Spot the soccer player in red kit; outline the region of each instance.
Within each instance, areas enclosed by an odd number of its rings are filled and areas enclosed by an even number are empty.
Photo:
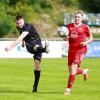
[[[83,12],[81,11],[76,11],[75,14],[74,18],[74,22],[67,25],[67,26],[69,30],[69,36],[62,38],[66,41],[67,39],[69,42],[68,58],[69,74],[68,84],[65,91],[64,95],[70,95],[70,91],[72,87],[75,80],[76,75],[81,74],[83,74],[84,78],[84,80],[87,80],[88,76],[88,69],[80,69],[79,67],[82,60],[87,51],[87,44],[91,42],[92,42],[93,38],[92,34],[91,33],[88,25],[82,23],[83,17]]]

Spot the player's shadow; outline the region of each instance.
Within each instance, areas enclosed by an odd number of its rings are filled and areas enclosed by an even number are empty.
[[[30,93],[32,92],[24,91],[17,91],[11,90],[7,90],[1,91],[0,89],[0,93]]]
[[[16,90],[12,89],[14,90],[6,88],[1,88],[0,91],[0,93],[35,93],[33,92],[30,90],[31,91],[23,90],[17,90],[19,89]],[[63,91],[52,91],[54,90],[50,91],[45,91],[42,90],[37,92],[39,94],[63,94],[65,92]]]
[[[30,93],[37,94],[31,91],[26,91],[14,90],[0,90],[0,93]],[[44,91],[46,92],[42,91],[39,91],[36,93],[41,94],[63,94],[63,91],[58,91],[60,92],[56,91],[58,92],[49,91],[49,92]]]
[[[43,92],[45,91],[39,91],[38,94],[63,94],[65,92],[61,91],[56,91],[58,92],[54,91],[56,92],[52,91],[46,92],[47,91]]]

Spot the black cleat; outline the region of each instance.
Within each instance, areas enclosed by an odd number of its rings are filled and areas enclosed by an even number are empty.
[[[37,92],[37,88],[35,86],[32,91],[32,92],[36,93]]]

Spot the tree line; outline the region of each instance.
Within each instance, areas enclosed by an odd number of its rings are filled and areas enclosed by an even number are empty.
[[[66,11],[70,12],[69,8],[73,9],[73,10],[70,10],[72,11],[74,10],[74,7],[75,7],[82,9],[87,12],[98,13],[100,12],[100,0],[87,0],[89,1],[85,0],[0,0],[0,37],[4,37],[4,36],[11,37],[15,36],[14,37],[18,35],[17,32],[15,22],[15,17],[16,15],[20,15],[24,16],[27,21],[35,23],[38,21],[45,20],[43,21],[49,24],[49,23],[52,24],[50,23],[57,25],[55,26],[62,24],[63,22],[63,15],[64,11]],[[59,18],[59,22],[58,20]],[[55,27],[54,25],[53,27]],[[60,8],[61,7],[63,8]],[[65,9],[67,10],[64,10]]]

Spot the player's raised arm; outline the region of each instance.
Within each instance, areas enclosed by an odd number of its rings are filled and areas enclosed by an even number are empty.
[[[28,33],[29,32],[24,32],[19,36],[21,37],[17,38],[15,42],[14,42],[9,46],[5,48],[5,51],[9,52],[7,51],[9,51],[21,42]]]

